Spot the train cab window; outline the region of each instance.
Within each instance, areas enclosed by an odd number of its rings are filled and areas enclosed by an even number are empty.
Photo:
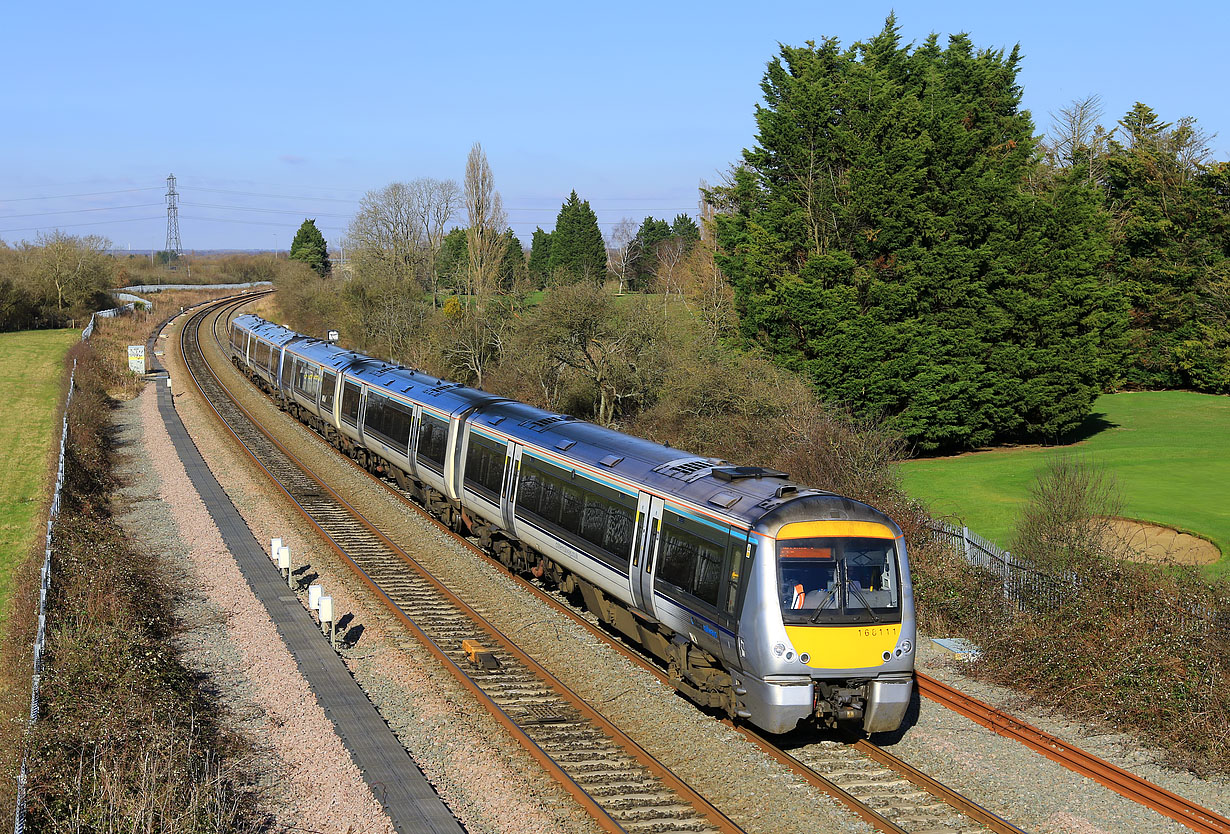
[[[501,492],[506,465],[507,447],[505,443],[489,438],[471,429],[469,434],[464,475],[467,486],[498,503]]]
[[[667,510],[663,512],[658,565],[658,580],[666,582],[714,607],[718,605],[729,546],[729,528],[720,528]]]
[[[334,409],[335,392],[337,375],[332,372],[326,371],[323,375],[320,394],[320,408],[322,412],[332,413]]]
[[[778,540],[779,597],[786,622],[871,622],[900,620],[900,586],[895,541],[887,538],[857,537],[826,537]]]
[[[369,390],[367,405],[364,411],[364,432],[373,434],[384,443],[403,454],[407,453],[413,417],[412,407]]]
[[[350,425],[357,428],[361,396],[361,388],[356,384],[346,380],[343,390],[341,406],[341,419]]]
[[[448,426],[447,422],[424,412],[421,419],[417,451],[417,459],[438,473],[443,473],[447,442]]]

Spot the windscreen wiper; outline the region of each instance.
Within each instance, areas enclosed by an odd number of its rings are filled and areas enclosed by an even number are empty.
[[[819,603],[815,612],[810,619],[810,622],[814,624],[818,622],[819,616],[825,612],[825,607],[835,596],[841,586],[837,583]]]
[[[876,615],[874,611],[859,589],[856,583],[847,582],[847,587],[862,604],[875,622],[880,622],[880,618]]]

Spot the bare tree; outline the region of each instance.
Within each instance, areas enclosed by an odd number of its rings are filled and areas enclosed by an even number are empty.
[[[623,218],[612,230],[610,244],[607,251],[609,270],[618,277],[620,295],[625,291],[630,275],[640,255],[640,247],[636,244],[637,222],[631,218]]]
[[[486,298],[491,295],[498,284],[498,271],[503,252],[502,234],[507,224],[500,195],[494,188],[493,175],[480,143],[475,143],[468,156],[464,185],[464,198],[469,225],[466,231],[469,262],[468,280],[470,293],[474,298],[475,305],[481,307]]]
[[[113,264],[107,253],[111,245],[109,240],[98,235],[74,236],[57,230],[48,235],[40,235],[37,240],[38,248],[30,248],[33,275],[49,299],[54,297],[57,311],[63,311],[67,307],[90,307],[95,296],[109,286]]]
[[[690,308],[679,281],[679,267],[688,251],[688,243],[679,237],[671,237],[659,242],[655,248],[656,264],[655,275],[657,287],[663,294],[664,314],[672,292],[677,293],[685,306]]]
[[[460,207],[460,189],[455,181],[423,177],[405,183],[396,181],[381,189],[369,192],[361,199],[359,211],[351,223],[348,232],[348,247],[359,256],[359,262],[388,264],[398,276],[404,279],[414,278],[424,289],[431,289],[435,282],[434,262],[442,243],[447,225]]]
[[[1058,114],[1052,113],[1051,137],[1046,145],[1056,165],[1061,168],[1070,168],[1080,164],[1087,165],[1086,177],[1089,182],[1099,181],[1101,174],[1101,159],[1105,151],[1108,135],[1101,124],[1103,113],[1100,95],[1091,94],[1060,109]]]

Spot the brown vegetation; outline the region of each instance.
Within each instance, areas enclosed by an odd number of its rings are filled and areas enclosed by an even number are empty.
[[[235,776],[250,743],[226,730],[200,683],[180,661],[171,639],[179,628],[172,610],[177,581],[163,570],[158,556],[135,545],[110,517],[110,496],[115,487],[108,422],[115,395],[131,394],[132,378],[123,367],[124,344],[142,343],[166,311],[191,303],[183,294],[155,296],[159,310],[103,322],[94,340],[71,351],[78,361],[76,390],[69,414],[69,437],[63,505],[56,529],[39,720],[23,738],[29,706],[29,680],[40,560],[33,557],[23,566],[3,650],[6,671],[0,683],[4,780],[3,805],[10,808],[23,744],[29,759],[28,824],[30,830],[104,831],[115,830],[240,831],[256,829],[262,821],[254,808],[255,793]]]
[[[1062,457],[1041,475],[1023,517],[1013,551],[1046,571],[1057,593],[1039,594],[1018,610],[1003,605],[998,579],[966,567],[958,554],[938,554],[935,562],[915,566],[924,576],[935,578],[942,570],[948,579],[934,582],[940,604],[930,614],[942,613],[946,624],[977,641],[982,650],[974,673],[1028,692],[1035,701],[1136,733],[1163,747],[1176,764],[1201,772],[1230,772],[1230,587],[1205,578],[1195,566],[1135,562],[1130,541],[1115,535],[1116,490],[1108,475],[1076,457]]]

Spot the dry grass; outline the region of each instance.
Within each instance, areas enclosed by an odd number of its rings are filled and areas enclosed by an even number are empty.
[[[256,809],[256,792],[242,777],[250,742],[230,732],[198,679],[180,661],[171,639],[179,629],[171,607],[178,587],[155,556],[136,546],[110,517],[110,497],[115,487],[108,424],[116,396],[129,396],[137,387],[126,369],[126,344],[143,343],[154,326],[169,312],[211,293],[163,295],[153,312],[104,322],[93,341],[72,350],[78,361],[77,388],[69,415],[70,437],[64,504],[57,526],[42,690],[40,719],[25,739],[29,758],[28,826],[33,831],[250,831],[267,824]],[[39,561],[31,558],[20,571],[11,628],[0,655],[13,677],[5,677],[0,696],[3,781],[0,804],[11,809],[29,699],[29,679]]]

